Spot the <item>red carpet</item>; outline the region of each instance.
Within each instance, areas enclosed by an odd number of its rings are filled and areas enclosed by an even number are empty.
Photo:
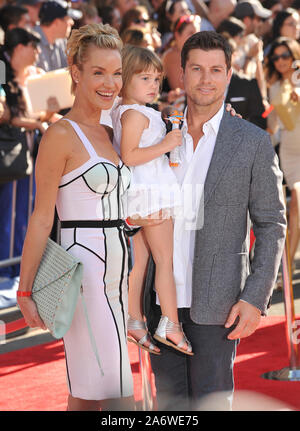
[[[0,393],[0,411],[64,411],[66,407],[67,391],[66,387],[63,343],[59,341],[0,355],[0,374],[1,378]],[[284,403],[294,410],[300,410],[300,382],[290,382],[267,380],[261,377],[266,372],[281,369],[288,366],[287,344],[285,337],[285,328],[284,317],[275,317],[271,316],[263,319],[262,323],[254,335],[241,341],[238,350],[235,366],[236,409],[251,409],[251,401],[254,410],[263,410],[262,395],[270,397],[275,401],[279,401]],[[129,343],[130,354],[135,387],[135,399],[141,401],[141,377],[139,371],[139,365],[138,350],[133,344]]]
[[[235,386],[237,394],[242,390],[252,391],[254,393],[266,396],[285,403],[295,410],[300,410],[300,382],[294,382],[271,380],[260,377],[268,372],[282,369],[289,366],[288,353],[288,348],[285,331],[285,316],[271,316],[262,319],[260,326],[254,334],[248,338],[242,339],[238,348],[238,354],[235,363]],[[255,406],[259,407],[259,402],[264,398],[258,397],[256,401],[253,395],[252,399]]]

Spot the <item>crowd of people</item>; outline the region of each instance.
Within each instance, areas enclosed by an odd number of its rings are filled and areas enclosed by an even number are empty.
[[[299,195],[297,186],[300,181],[300,148],[297,141],[297,132],[300,122],[299,107],[300,85],[298,73],[300,54],[300,2],[296,0],[267,0],[260,2],[256,0],[243,1],[229,0],[212,0],[208,1],[192,0],[94,0],[87,1],[75,0],[69,3],[59,0],[44,1],[38,0],[20,0],[16,2],[8,2],[0,8],[0,24],[2,31],[2,43],[0,51],[1,64],[6,67],[6,81],[1,84],[0,115],[0,126],[8,123],[14,127],[26,129],[32,144],[32,152],[34,157],[40,141],[51,123],[55,126],[47,136],[43,150],[41,151],[39,168],[37,172],[37,179],[40,183],[40,189],[46,194],[44,198],[39,195],[39,205],[29,230],[23,263],[23,274],[21,289],[28,290],[37,267],[44,243],[49,233],[49,225],[59,184],[59,196],[56,206],[63,219],[65,214],[76,216],[76,209],[68,198],[68,193],[81,195],[82,183],[76,190],[76,179],[68,176],[74,171],[78,171],[79,159],[84,165],[99,157],[91,147],[85,133],[79,132],[76,124],[84,119],[90,123],[90,132],[94,140],[105,142],[106,160],[114,160],[110,164],[110,168],[104,168],[113,179],[116,166],[120,176],[126,182],[126,165],[120,163],[116,154],[109,149],[107,133],[97,129],[97,123],[101,122],[103,110],[106,111],[104,101],[102,110],[93,112],[100,112],[101,118],[88,117],[88,111],[84,111],[89,101],[89,87],[84,87],[82,65],[90,65],[92,56],[87,46],[93,41],[93,57],[114,76],[114,93],[121,90],[118,73],[120,60],[116,53],[120,48],[114,39],[114,45],[104,45],[104,38],[99,40],[93,25],[99,23],[108,24],[116,31],[125,46],[132,46],[150,50],[154,57],[150,60],[154,63],[154,58],[159,62],[155,74],[162,66],[163,74],[160,89],[155,100],[148,101],[152,108],[159,112],[170,106],[174,109],[183,112],[189,102],[191,118],[193,102],[191,84],[192,80],[185,68],[191,59],[193,51],[197,52],[198,45],[193,46],[193,43],[203,44],[203,51],[208,54],[204,61],[211,62],[210,50],[224,50],[226,61],[225,66],[221,66],[223,58],[215,68],[222,73],[227,67],[231,75],[227,74],[220,85],[220,96],[224,88],[224,99],[244,120],[257,126],[265,132],[254,137],[254,131],[260,129],[252,129],[244,125],[243,145],[253,143],[254,147],[249,148],[247,157],[238,159],[240,166],[234,166],[232,176],[235,171],[243,176],[231,203],[223,203],[227,196],[216,192],[215,203],[207,210],[212,212],[208,219],[213,220],[215,224],[206,228],[211,236],[219,229],[219,239],[215,235],[216,243],[222,248],[219,240],[227,238],[228,244],[237,240],[238,235],[242,236],[245,228],[237,221],[247,219],[241,208],[249,208],[253,217],[259,239],[257,243],[257,260],[253,265],[254,275],[248,284],[253,285],[252,293],[246,288],[242,300],[238,302],[239,306],[232,308],[232,293],[228,297],[228,304],[217,304],[218,314],[201,309],[196,312],[196,305],[204,299],[206,302],[205,296],[199,296],[193,291],[193,301],[190,316],[185,312],[191,305],[181,305],[184,312],[179,316],[185,323],[186,331],[189,327],[189,339],[195,347],[195,357],[198,357],[198,346],[206,346],[207,357],[213,353],[207,338],[221,344],[219,348],[224,350],[228,363],[226,374],[222,375],[220,388],[230,392],[232,388],[231,375],[236,342],[239,337],[247,336],[254,331],[259,319],[260,312],[265,313],[272,283],[278,269],[284,234],[283,202],[279,191],[280,174],[266,143],[266,136],[269,135],[275,148],[279,155],[280,166],[291,197],[289,207],[289,231],[291,261],[294,261],[300,236],[298,199]],[[49,101],[48,110],[34,114],[30,111],[26,89],[28,77],[67,67],[72,67],[72,89],[77,89],[74,105],[70,111],[62,110],[56,99]],[[96,383],[90,383],[86,388],[78,376],[79,360],[76,356],[78,327],[65,338],[65,347],[68,352],[68,366],[70,393],[72,384],[75,396],[69,396],[69,409],[83,409],[89,406],[82,401],[115,398],[116,394],[111,386],[113,394],[104,390],[109,386],[110,374],[107,375],[107,382],[101,390],[99,388],[94,392]],[[111,310],[118,317],[116,322],[110,322],[112,326],[116,325],[117,330],[109,328],[108,333],[113,334],[114,341],[105,339],[105,334],[101,335],[100,345],[109,345],[104,361],[109,362],[112,349],[116,353],[120,347],[122,355],[121,367],[118,375],[113,377],[125,384],[120,396],[127,398],[132,396],[132,382],[129,376],[129,365],[125,357],[123,339],[120,334],[124,329],[120,316],[119,304],[110,303]],[[212,247],[204,233],[202,232],[203,237],[197,237],[190,241],[199,241],[210,251],[205,255],[195,254],[199,269],[194,270],[194,278],[200,280],[203,285],[208,282],[208,268],[211,264],[208,258],[215,264],[219,271],[222,266],[231,267],[233,273],[245,264],[239,260],[247,250],[238,250],[229,262],[225,255],[210,255]],[[17,213],[24,213],[24,217],[19,216],[15,249],[16,256],[21,254],[26,230],[28,209],[24,207],[26,179],[18,180],[17,203]],[[216,328],[226,322],[228,328],[234,324],[236,317],[245,315],[246,306],[248,302],[253,304],[252,315],[253,319],[247,330],[239,327],[230,338],[231,344],[223,347],[224,335]],[[6,258],[10,226],[8,222],[10,207],[6,203],[5,210],[1,213],[0,230],[1,238],[0,259]],[[158,382],[160,393],[164,394],[167,383],[163,376],[172,360],[165,356],[165,362],[153,356],[152,363]],[[106,261],[103,269],[102,246],[92,244],[87,228],[81,239],[89,247],[99,251],[92,253],[99,258],[99,270],[112,276],[116,268],[112,269],[110,260]],[[105,251],[112,252],[113,247],[120,249],[123,261],[126,260],[123,238],[120,234],[118,242],[113,233],[114,225],[105,239]],[[159,249],[158,243],[163,248],[163,237],[161,232],[157,237],[155,242],[154,232],[143,245],[145,249],[149,246],[157,266],[164,257],[164,253],[159,253],[156,261],[154,251]],[[87,162],[84,154],[75,153],[71,143],[73,136],[73,127],[91,157]],[[268,232],[264,231],[264,222],[268,212],[263,211],[265,200],[275,214],[273,225]],[[0,185],[0,195],[1,209],[4,202],[10,202],[11,183]],[[23,311],[33,326],[43,326],[36,316],[33,320],[31,306],[24,304]],[[69,232],[64,234],[63,241],[70,248],[76,245],[76,225],[74,225],[74,234],[71,239]],[[210,327],[210,332],[197,333],[193,326],[196,321],[199,325],[204,322],[206,327]],[[189,342],[184,333],[184,339],[179,351],[192,354]],[[124,314],[123,301],[126,295],[124,281],[120,285],[120,302]],[[16,267],[3,269],[0,275],[9,276],[16,275]],[[266,275],[260,274],[262,265],[266,259],[270,267],[270,273]],[[128,105],[134,105],[138,99],[134,89],[128,99]],[[233,133],[229,124],[222,123],[224,137]],[[192,126],[185,138],[188,142],[190,136],[198,142],[202,135],[192,134]],[[193,370],[196,382],[204,378],[198,367]],[[146,327],[132,323],[132,333],[136,330],[148,331]],[[252,165],[251,192],[248,197],[249,188],[247,188],[251,162]],[[221,281],[216,269],[209,277],[217,283]],[[257,285],[260,279],[264,279],[266,284],[262,287],[263,294],[258,291]],[[87,349],[85,361],[93,370],[94,363],[89,361],[90,354]],[[229,177],[227,187],[234,189],[235,179]],[[64,163],[69,163],[69,173],[62,175]],[[85,178],[85,182],[93,192],[92,178]],[[102,97],[107,101],[107,110],[111,109],[108,93]],[[57,146],[61,139],[65,139],[66,145],[64,149]],[[107,49],[107,59],[99,57],[103,49]],[[220,118],[211,122],[210,126],[213,131],[217,128],[216,123]],[[180,279],[181,261],[175,269],[175,280],[177,271]],[[108,204],[110,211],[114,211],[114,205],[119,206],[113,202]],[[241,209],[239,215],[233,216],[236,206]],[[43,183],[42,178],[46,171],[49,179]],[[81,28],[88,29],[87,24],[91,25],[89,35],[87,30],[80,32]],[[148,128],[152,120],[148,119],[143,130]],[[208,172],[210,180],[214,180],[211,168]],[[63,200],[70,202],[70,208],[67,210]],[[116,35],[106,34],[107,42]],[[213,294],[207,301],[218,301]],[[103,218],[107,208],[103,199]],[[228,231],[223,231],[225,220],[228,225]],[[193,388],[197,397],[201,395],[197,388]],[[207,269],[199,270],[206,261]],[[184,270],[191,272],[192,268],[187,265]],[[66,121],[58,122],[67,113]],[[195,60],[202,64],[203,58],[199,60],[195,54]],[[79,31],[70,37],[72,29]],[[152,347],[156,353],[160,353],[160,349]],[[88,202],[92,209],[92,203],[95,196]],[[189,304],[188,297],[181,303]],[[82,339],[85,343],[86,334],[82,333]],[[147,337],[147,348],[152,344]],[[90,265],[90,257],[87,257],[87,266]],[[54,156],[51,146],[57,150]],[[137,334],[134,339],[142,346],[138,339]],[[233,234],[233,223],[235,223],[236,230]],[[239,130],[237,123],[231,123],[235,127]],[[85,256],[83,252],[79,255],[85,260]],[[146,104],[146,99],[137,104]],[[108,309],[104,307],[103,312],[104,316]],[[160,339],[169,339],[166,334]],[[149,248],[145,254],[149,259]],[[86,379],[92,379],[88,372]],[[136,123],[134,119],[130,131]],[[77,315],[77,323],[82,318]],[[221,162],[217,170],[223,167]],[[182,335],[182,329],[176,329]],[[215,40],[213,34],[219,35]],[[158,75],[155,79],[158,86]],[[185,58],[181,52],[186,52]],[[221,211],[226,207],[226,213]],[[144,277],[146,269],[142,270]],[[102,382],[97,382],[100,388]],[[257,154],[253,151],[257,147]],[[150,248],[154,243],[154,250]],[[89,131],[88,127],[82,130]],[[223,158],[226,162],[226,153]],[[266,247],[271,249],[268,253]],[[164,276],[160,273],[162,281]],[[194,121],[198,122],[195,115]],[[157,227],[155,232],[160,232]],[[182,256],[182,262],[186,257]],[[136,72],[132,72],[134,77]]]

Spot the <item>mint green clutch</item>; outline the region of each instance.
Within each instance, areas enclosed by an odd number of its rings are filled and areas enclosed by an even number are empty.
[[[101,374],[104,375],[99,356],[95,340],[88,316],[87,309],[82,292],[83,264],[66,251],[65,249],[49,238],[48,239],[32,288],[32,298],[36,304],[39,315],[54,338],[59,339],[65,335],[71,325],[79,296],[81,296],[84,313],[86,318],[87,326],[91,342]]]
[[[72,322],[82,283],[83,269],[83,264],[77,260],[62,247],[49,238],[43,255],[33,284],[32,293],[32,298],[36,304],[40,316],[43,321],[53,336],[58,339],[62,338],[68,330]]]

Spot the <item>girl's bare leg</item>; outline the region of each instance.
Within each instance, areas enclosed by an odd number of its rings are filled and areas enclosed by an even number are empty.
[[[140,321],[144,321],[143,306],[143,290],[149,257],[149,249],[145,240],[143,229],[141,229],[138,233],[133,236],[133,246],[134,264],[129,276],[129,282],[128,305],[129,316],[134,319]],[[135,330],[130,330],[130,335],[134,337],[138,341],[146,334],[146,330],[142,329]],[[150,344],[150,341],[147,341],[143,344],[148,348]],[[155,351],[160,352],[159,348],[155,346]]]
[[[173,222],[171,218],[168,218],[158,225],[144,227],[145,237],[150,248],[155,265],[155,286],[159,299],[162,312],[162,315],[166,316],[173,322],[178,323],[177,301],[176,294],[176,288],[173,273]],[[173,334],[168,334],[168,338],[177,344],[182,340],[182,333],[178,332]],[[185,344],[184,349],[187,349],[187,344]]]
[[[129,284],[128,305],[129,315],[133,318],[137,320],[143,320],[143,287],[146,274],[148,261],[149,257],[149,250],[144,238],[143,229],[141,229],[138,233],[133,236],[133,267],[130,273],[129,278]]]

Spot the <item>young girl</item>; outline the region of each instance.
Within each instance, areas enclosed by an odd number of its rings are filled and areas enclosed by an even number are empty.
[[[129,304],[128,339],[151,353],[160,354],[160,350],[152,342],[145,323],[142,308],[143,286],[150,251],[156,266],[155,277],[155,286],[162,312],[162,316],[155,333],[154,338],[188,355],[193,355],[191,346],[184,333],[178,319],[175,282],[173,275],[173,222],[171,217],[176,207],[180,206],[180,197],[176,190],[177,183],[176,178],[169,165],[168,159],[165,154],[181,144],[181,130],[174,130],[166,135],[166,129],[160,112],[146,106],[154,101],[158,94],[163,70],[160,59],[151,50],[127,45],[123,50],[122,61],[123,76],[122,101],[112,112],[115,145],[120,145],[120,152],[123,162],[131,168],[132,178],[127,201],[127,214],[132,218],[159,220],[151,225],[146,225],[133,237],[134,257],[134,265],[129,278]]]

